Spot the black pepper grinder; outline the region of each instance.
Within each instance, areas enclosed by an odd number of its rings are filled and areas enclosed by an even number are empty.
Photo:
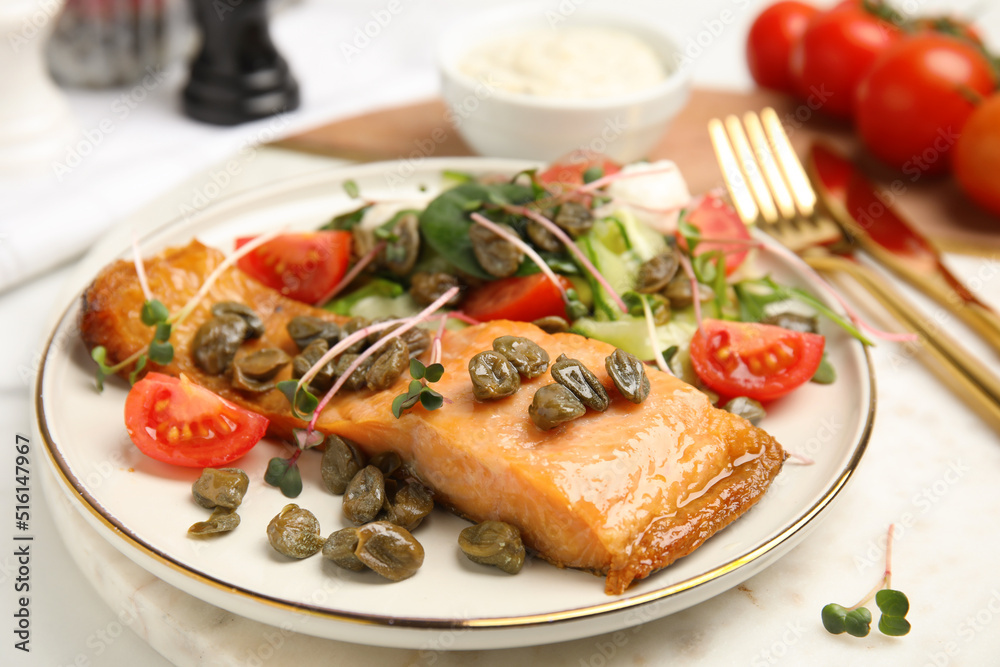
[[[269,35],[266,0],[191,0],[194,15],[203,35],[201,48],[190,69],[190,79],[183,92],[184,113],[197,120],[220,125],[233,125],[296,109],[299,103],[299,90],[285,60],[277,51]]]

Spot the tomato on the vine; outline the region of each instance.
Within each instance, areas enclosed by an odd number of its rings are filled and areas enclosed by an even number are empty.
[[[316,304],[334,289],[347,272],[352,248],[352,235],[346,231],[333,230],[283,234],[265,243],[237,261],[239,269],[266,285],[293,299],[307,303]],[[240,247],[251,241],[253,237],[237,238],[236,247]]]
[[[795,82],[790,69],[791,52],[805,31],[809,20],[820,11],[811,5],[795,0],[784,0],[767,7],[755,20],[750,29],[747,40],[746,51],[747,63],[755,82],[761,86],[789,93],[796,92]]]
[[[237,459],[247,453],[264,435],[269,422],[267,418],[235,405],[207,389],[193,383],[184,375],[179,378],[151,372],[131,387],[125,403],[125,425],[132,442],[144,453],[162,462],[189,467],[209,467],[223,465]]]
[[[931,174],[945,172],[949,166],[949,155],[974,107],[971,97],[988,95],[995,87],[994,73],[990,64],[978,49],[957,38],[929,32],[908,37],[896,44],[880,56],[863,79],[857,93],[855,118],[859,135],[869,150],[884,162],[916,178],[925,173]]]
[[[854,107],[855,93],[860,80],[879,54],[899,39],[902,33],[896,26],[870,13],[858,3],[846,2],[826,12],[814,16],[809,22],[801,38],[792,50],[791,69],[799,95],[819,105],[823,112],[842,118],[851,118]]]
[[[545,274],[539,273],[521,277],[513,277],[491,281],[470,290],[463,303],[462,309],[465,314],[480,321],[503,319],[522,321],[533,321],[548,316],[566,317],[565,305],[561,293]],[[567,279],[559,277],[564,289],[569,289],[573,286]]]
[[[996,93],[978,105],[966,123],[952,155],[952,166],[957,181],[966,194],[986,209],[1000,216],[1000,93]]]
[[[811,379],[816,372],[822,360],[825,338],[820,335],[795,331],[765,324],[704,319],[692,339],[690,349],[692,367],[702,382],[711,389],[726,397],[746,396],[759,401],[769,401],[784,395]]]

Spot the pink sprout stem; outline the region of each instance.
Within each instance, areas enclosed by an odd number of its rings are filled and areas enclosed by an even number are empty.
[[[308,384],[324,365],[358,341],[368,336],[369,334],[387,329],[404,321],[402,318],[389,321],[371,324],[356,331],[337,343],[322,356],[298,381],[297,391]]]
[[[537,253],[536,251],[515,235],[510,233],[498,225],[494,223],[478,213],[471,213],[472,220],[488,229],[502,238],[513,244],[529,256],[532,260],[557,288],[565,302],[569,303],[569,298],[561,282],[553,271]]]
[[[453,311],[449,313],[449,317],[460,321],[470,325],[477,325],[482,323],[482,322],[471,317],[461,311]]]
[[[638,177],[654,175],[676,171],[676,165],[671,165],[652,170],[627,172],[620,171],[613,174],[610,174],[575,189],[569,194],[586,194],[610,184],[619,180]]]
[[[803,465],[814,465],[816,461],[806,456],[790,450],[784,450],[787,452],[789,457],[796,460]]]
[[[652,312],[644,295],[641,299],[651,347],[653,351],[657,367],[663,372],[673,375],[658,348],[654,321]]]
[[[132,243],[134,258],[134,262],[139,282],[144,295],[144,299],[148,302],[153,300],[153,296],[150,289],[145,271],[140,249],[137,235],[133,232]]]
[[[700,299],[700,293],[699,284],[695,275],[689,259],[684,253],[678,253],[680,263],[691,284],[692,294],[692,299],[697,325],[700,330],[702,326],[702,317]]]
[[[431,348],[431,352],[429,362],[429,366],[440,362],[442,354],[442,340],[445,329],[445,325],[449,316],[448,314],[442,314],[439,319],[439,325],[436,333],[432,341]]]
[[[428,318],[458,293],[460,289],[459,287],[452,287],[420,313],[406,320],[404,324],[380,339],[363,351],[348,368],[344,371],[331,388],[324,396],[317,407],[307,429],[311,432],[314,429],[319,416],[322,411],[336,393],[353,373],[363,362],[391,340],[403,334]]]
[[[371,263],[386,246],[386,241],[381,241],[361,258],[355,264],[341,280],[326,294],[314,304],[319,307],[329,301],[351,283],[360,273],[367,266]]]
[[[539,213],[530,209],[521,207],[514,210],[541,225],[558,238],[595,279],[614,301],[623,312],[629,311],[621,298],[607,280],[596,268],[568,235],[555,223]]]

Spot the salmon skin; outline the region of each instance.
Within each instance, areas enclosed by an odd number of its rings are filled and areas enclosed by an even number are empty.
[[[416,406],[397,420],[390,411],[393,398],[407,389],[407,376],[385,391],[345,393],[334,398],[319,417],[317,429],[354,440],[369,456],[389,449],[399,454],[414,475],[433,490],[436,500],[473,521],[503,520],[519,528],[526,544],[551,563],[606,574],[606,593],[622,594],[630,584],[688,554],[751,507],[760,498],[780,469],[786,453],[770,435],[738,416],[713,407],[703,393],[668,374],[650,368],[651,395],[637,406],[620,395],[605,371],[605,358],[613,352],[613,346],[573,334],[550,335],[528,323],[496,321],[446,333],[443,342],[444,377],[433,386],[451,402],[432,412]],[[606,412],[588,411],[585,416],[547,432],[537,428],[527,414],[535,390],[552,381],[550,374],[524,381],[516,395],[493,402],[475,401],[467,366],[471,356],[488,349],[499,335],[519,335],[537,342],[555,360],[561,353],[581,361],[602,381],[612,400]],[[195,312],[173,331],[174,361],[165,367],[150,364],[150,369],[176,375],[180,373],[234,402],[269,417],[271,435],[285,439],[301,421],[292,417],[286,397],[277,390],[254,396],[232,388],[225,376],[207,376],[192,362],[191,343],[196,328],[208,318],[211,305],[222,300],[242,302],[258,312],[268,328],[261,340],[245,343],[246,352],[274,345],[293,355],[298,351],[284,328],[292,316],[308,314],[336,321],[344,319],[284,297],[232,268],[222,276]],[[132,264],[122,261],[105,268],[85,293],[80,325],[87,346],[105,345],[110,363],[127,357],[148,343],[152,331],[138,319],[144,298]],[[195,241],[186,247],[170,249],[145,263],[151,292],[175,313],[222,260],[222,254]]]

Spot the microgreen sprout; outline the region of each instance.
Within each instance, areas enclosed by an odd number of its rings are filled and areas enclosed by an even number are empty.
[[[289,458],[275,457],[270,460],[267,466],[264,479],[267,484],[279,488],[286,497],[295,498],[301,493],[303,486],[300,472],[296,463],[303,451],[322,445],[326,438],[324,434],[314,431],[309,432],[303,429],[292,429],[293,443],[296,447],[295,451]]]
[[[356,182],[352,180],[345,180],[342,184],[344,190],[347,195],[353,199],[356,199],[360,197],[360,191],[358,186]]]
[[[415,406],[419,402],[426,410],[435,410],[441,407],[444,401],[443,396],[429,387],[426,383],[439,381],[444,374],[444,367],[438,362],[425,367],[423,363],[416,359],[410,359],[409,371],[412,379],[409,384],[407,392],[397,395],[392,403],[392,413],[398,420],[401,416],[402,412]]]
[[[866,637],[869,633],[873,615],[864,605],[873,598],[881,613],[877,628],[884,634],[890,636],[902,636],[908,634],[911,628],[910,624],[905,618],[909,608],[909,603],[905,594],[891,588],[891,560],[894,525],[889,525],[887,538],[885,571],[881,580],[860,602],[849,608],[833,603],[827,605],[822,609],[821,617],[825,629],[832,634],[841,634],[845,632],[856,637]]]

